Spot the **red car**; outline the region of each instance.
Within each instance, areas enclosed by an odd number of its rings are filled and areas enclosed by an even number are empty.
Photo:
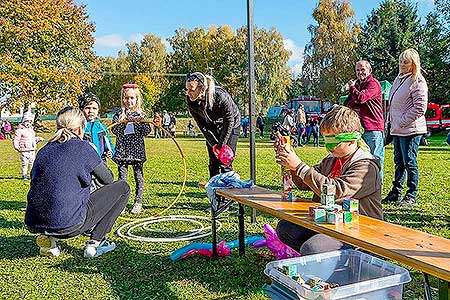
[[[426,113],[427,133],[427,137],[431,136],[433,132],[436,132],[442,130],[450,130],[450,104],[446,104],[440,105],[433,103],[429,103],[427,109]]]
[[[442,129],[446,130],[450,130],[450,104],[443,104],[445,105],[441,105],[441,125]]]
[[[441,129],[441,119],[442,113],[441,109],[439,105],[434,103],[428,103],[427,110],[425,114],[427,127],[427,137],[431,136],[433,132],[438,131]]]

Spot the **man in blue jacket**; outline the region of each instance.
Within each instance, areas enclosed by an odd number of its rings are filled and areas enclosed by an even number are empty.
[[[98,155],[106,162],[106,157],[111,158],[115,152],[115,149],[112,142],[106,126],[102,124],[98,116],[100,106],[100,102],[97,96],[92,93],[88,92],[81,95],[78,99],[80,108],[83,112],[87,121],[84,136],[84,140],[88,140],[92,144],[95,146]]]

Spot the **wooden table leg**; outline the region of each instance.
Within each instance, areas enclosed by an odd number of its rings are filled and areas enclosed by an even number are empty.
[[[440,279],[439,282],[439,299],[442,300],[449,300],[450,298],[450,283],[444,280]]]
[[[243,205],[239,203],[238,207],[239,207],[238,217],[239,227],[239,255],[244,255],[245,253],[245,243],[244,238],[245,234],[244,221],[244,207]]]

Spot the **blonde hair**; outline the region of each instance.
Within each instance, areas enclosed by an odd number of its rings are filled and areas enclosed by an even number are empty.
[[[142,111],[142,105],[143,99],[139,89],[136,84],[136,87],[122,87],[121,94],[121,102],[122,112],[120,116],[120,120],[122,120],[126,119],[125,107],[124,102],[124,97],[127,91],[130,90],[134,91],[136,96],[137,101],[135,109],[135,111],[140,112]]]
[[[402,52],[399,57],[399,60],[408,60],[412,62],[412,76],[414,81],[415,81],[420,77],[422,77],[421,70],[421,66],[419,53],[414,49],[413,48],[409,48]]]
[[[86,120],[83,113],[80,109],[73,107],[69,106],[64,108],[57,113],[57,117],[56,122],[57,130],[53,137],[49,139],[49,142],[56,142],[63,143],[77,136],[74,131],[81,127],[84,129],[86,124]]]
[[[325,116],[320,125],[320,131],[321,133],[325,132],[329,133],[330,132],[337,134],[341,133],[362,132],[362,126],[358,114],[353,110],[345,106],[335,105],[333,109],[329,112]]]
[[[206,89],[207,93],[207,102],[210,108],[212,108],[214,100],[215,86],[215,81],[213,77],[209,75],[205,75],[207,85]]]

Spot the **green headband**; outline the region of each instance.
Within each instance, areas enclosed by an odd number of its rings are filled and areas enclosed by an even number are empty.
[[[327,150],[331,151],[338,146],[339,143],[344,142],[357,141],[361,139],[362,134],[359,132],[354,132],[350,133],[342,133],[332,136],[324,136],[325,145]]]

